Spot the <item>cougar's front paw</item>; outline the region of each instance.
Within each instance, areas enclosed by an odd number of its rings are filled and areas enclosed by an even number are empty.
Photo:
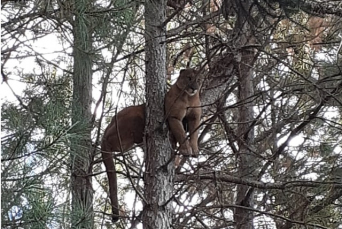
[[[192,155],[190,156],[194,157],[198,157],[199,151],[199,149],[197,143],[190,143],[192,150]]]
[[[187,141],[185,142],[181,145],[179,149],[179,153],[184,156],[191,156],[193,152],[192,153],[192,148],[190,146],[189,142]]]

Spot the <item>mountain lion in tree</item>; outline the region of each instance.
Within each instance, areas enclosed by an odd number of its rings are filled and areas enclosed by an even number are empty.
[[[176,142],[180,144],[179,151],[181,155],[188,156],[197,156],[199,152],[198,145],[198,136],[201,113],[201,104],[199,96],[200,83],[199,72],[193,69],[180,70],[180,75],[175,84],[171,86],[165,97],[165,113],[171,132],[171,136],[173,148],[176,148]],[[186,132],[189,132],[190,136],[190,143],[187,139]]]
[[[180,153],[187,156],[197,156],[199,151],[198,148],[198,128],[200,123],[201,111],[199,95],[199,90],[200,86],[199,79],[199,72],[193,69],[180,70],[180,75],[176,82],[170,89],[165,98],[165,114],[168,121],[171,134],[172,145],[175,150],[177,141],[180,145],[179,149]],[[112,156],[112,152],[123,152],[127,151],[135,144],[142,144],[145,124],[145,104],[141,105],[128,107],[123,109],[114,116],[104,133],[101,145],[101,152],[103,161],[105,165],[108,178],[110,198],[112,207],[112,221],[116,222],[119,218],[118,192],[117,187],[117,177],[115,167]],[[190,143],[186,136],[186,131],[190,132]]]

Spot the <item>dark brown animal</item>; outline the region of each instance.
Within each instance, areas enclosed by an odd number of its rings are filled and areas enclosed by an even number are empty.
[[[171,133],[171,139],[173,139],[173,146],[175,150],[176,142],[180,143],[180,153],[189,156],[198,156],[198,129],[200,121],[201,113],[199,94],[199,81],[198,72],[192,69],[181,70],[181,71],[176,83],[171,87],[165,98],[165,111]],[[113,117],[111,122],[106,129],[103,136],[101,147],[102,158],[105,165],[108,178],[110,198],[112,207],[112,221],[116,222],[119,218],[118,192],[117,187],[117,176],[111,152],[126,152],[135,144],[139,144],[143,142],[143,138],[145,123],[145,104],[137,106],[133,106],[125,108],[119,112]],[[187,139],[186,134],[186,128],[190,134],[190,144]]]

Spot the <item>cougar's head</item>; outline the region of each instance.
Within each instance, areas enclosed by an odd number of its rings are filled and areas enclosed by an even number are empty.
[[[180,71],[180,75],[177,80],[176,84],[178,88],[185,91],[189,96],[193,96],[199,91],[200,87],[200,77],[199,71],[197,71],[194,69],[184,69]]]

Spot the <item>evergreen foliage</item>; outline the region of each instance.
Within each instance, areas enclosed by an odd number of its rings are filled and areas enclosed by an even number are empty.
[[[202,68],[203,75],[202,102],[204,115],[200,129],[200,155],[198,159],[182,158],[176,168],[174,190],[172,197],[172,224],[174,228],[322,228],[340,228],[342,220],[342,112],[342,50],[341,46],[342,8],[340,1],[279,0],[243,1],[234,0],[186,1],[168,0],[166,14],[167,76],[170,83],[174,82],[179,70],[186,67]],[[113,115],[124,107],[145,102],[144,9],[140,3],[123,0],[113,1],[92,1],[91,6],[79,1],[77,6],[70,1],[17,1],[3,0],[2,4],[1,89],[3,95],[1,111],[1,218],[1,228],[72,228],[71,216],[84,223],[94,216],[94,228],[132,228],[141,223],[144,199],[144,155],[138,148],[115,157],[119,176],[120,205],[123,216],[116,226],[111,225],[107,181],[99,154],[99,145],[103,131]],[[89,50],[91,75],[91,116],[81,122],[84,112],[76,116],[72,111],[72,105],[80,95],[75,92],[74,64],[75,49]],[[71,173],[75,155],[87,162],[88,170],[83,171],[92,183],[91,192],[93,199],[90,208],[79,211],[72,208]],[[242,97],[243,77],[249,75],[253,86],[252,95]],[[74,36],[77,31],[81,41],[91,41],[85,46],[74,45]],[[237,209],[246,217],[246,225],[238,224]],[[250,120],[244,118],[244,107],[249,107]],[[76,32],[75,10],[80,27]],[[238,194],[245,198],[237,200]],[[90,137],[85,144],[84,137]]]

